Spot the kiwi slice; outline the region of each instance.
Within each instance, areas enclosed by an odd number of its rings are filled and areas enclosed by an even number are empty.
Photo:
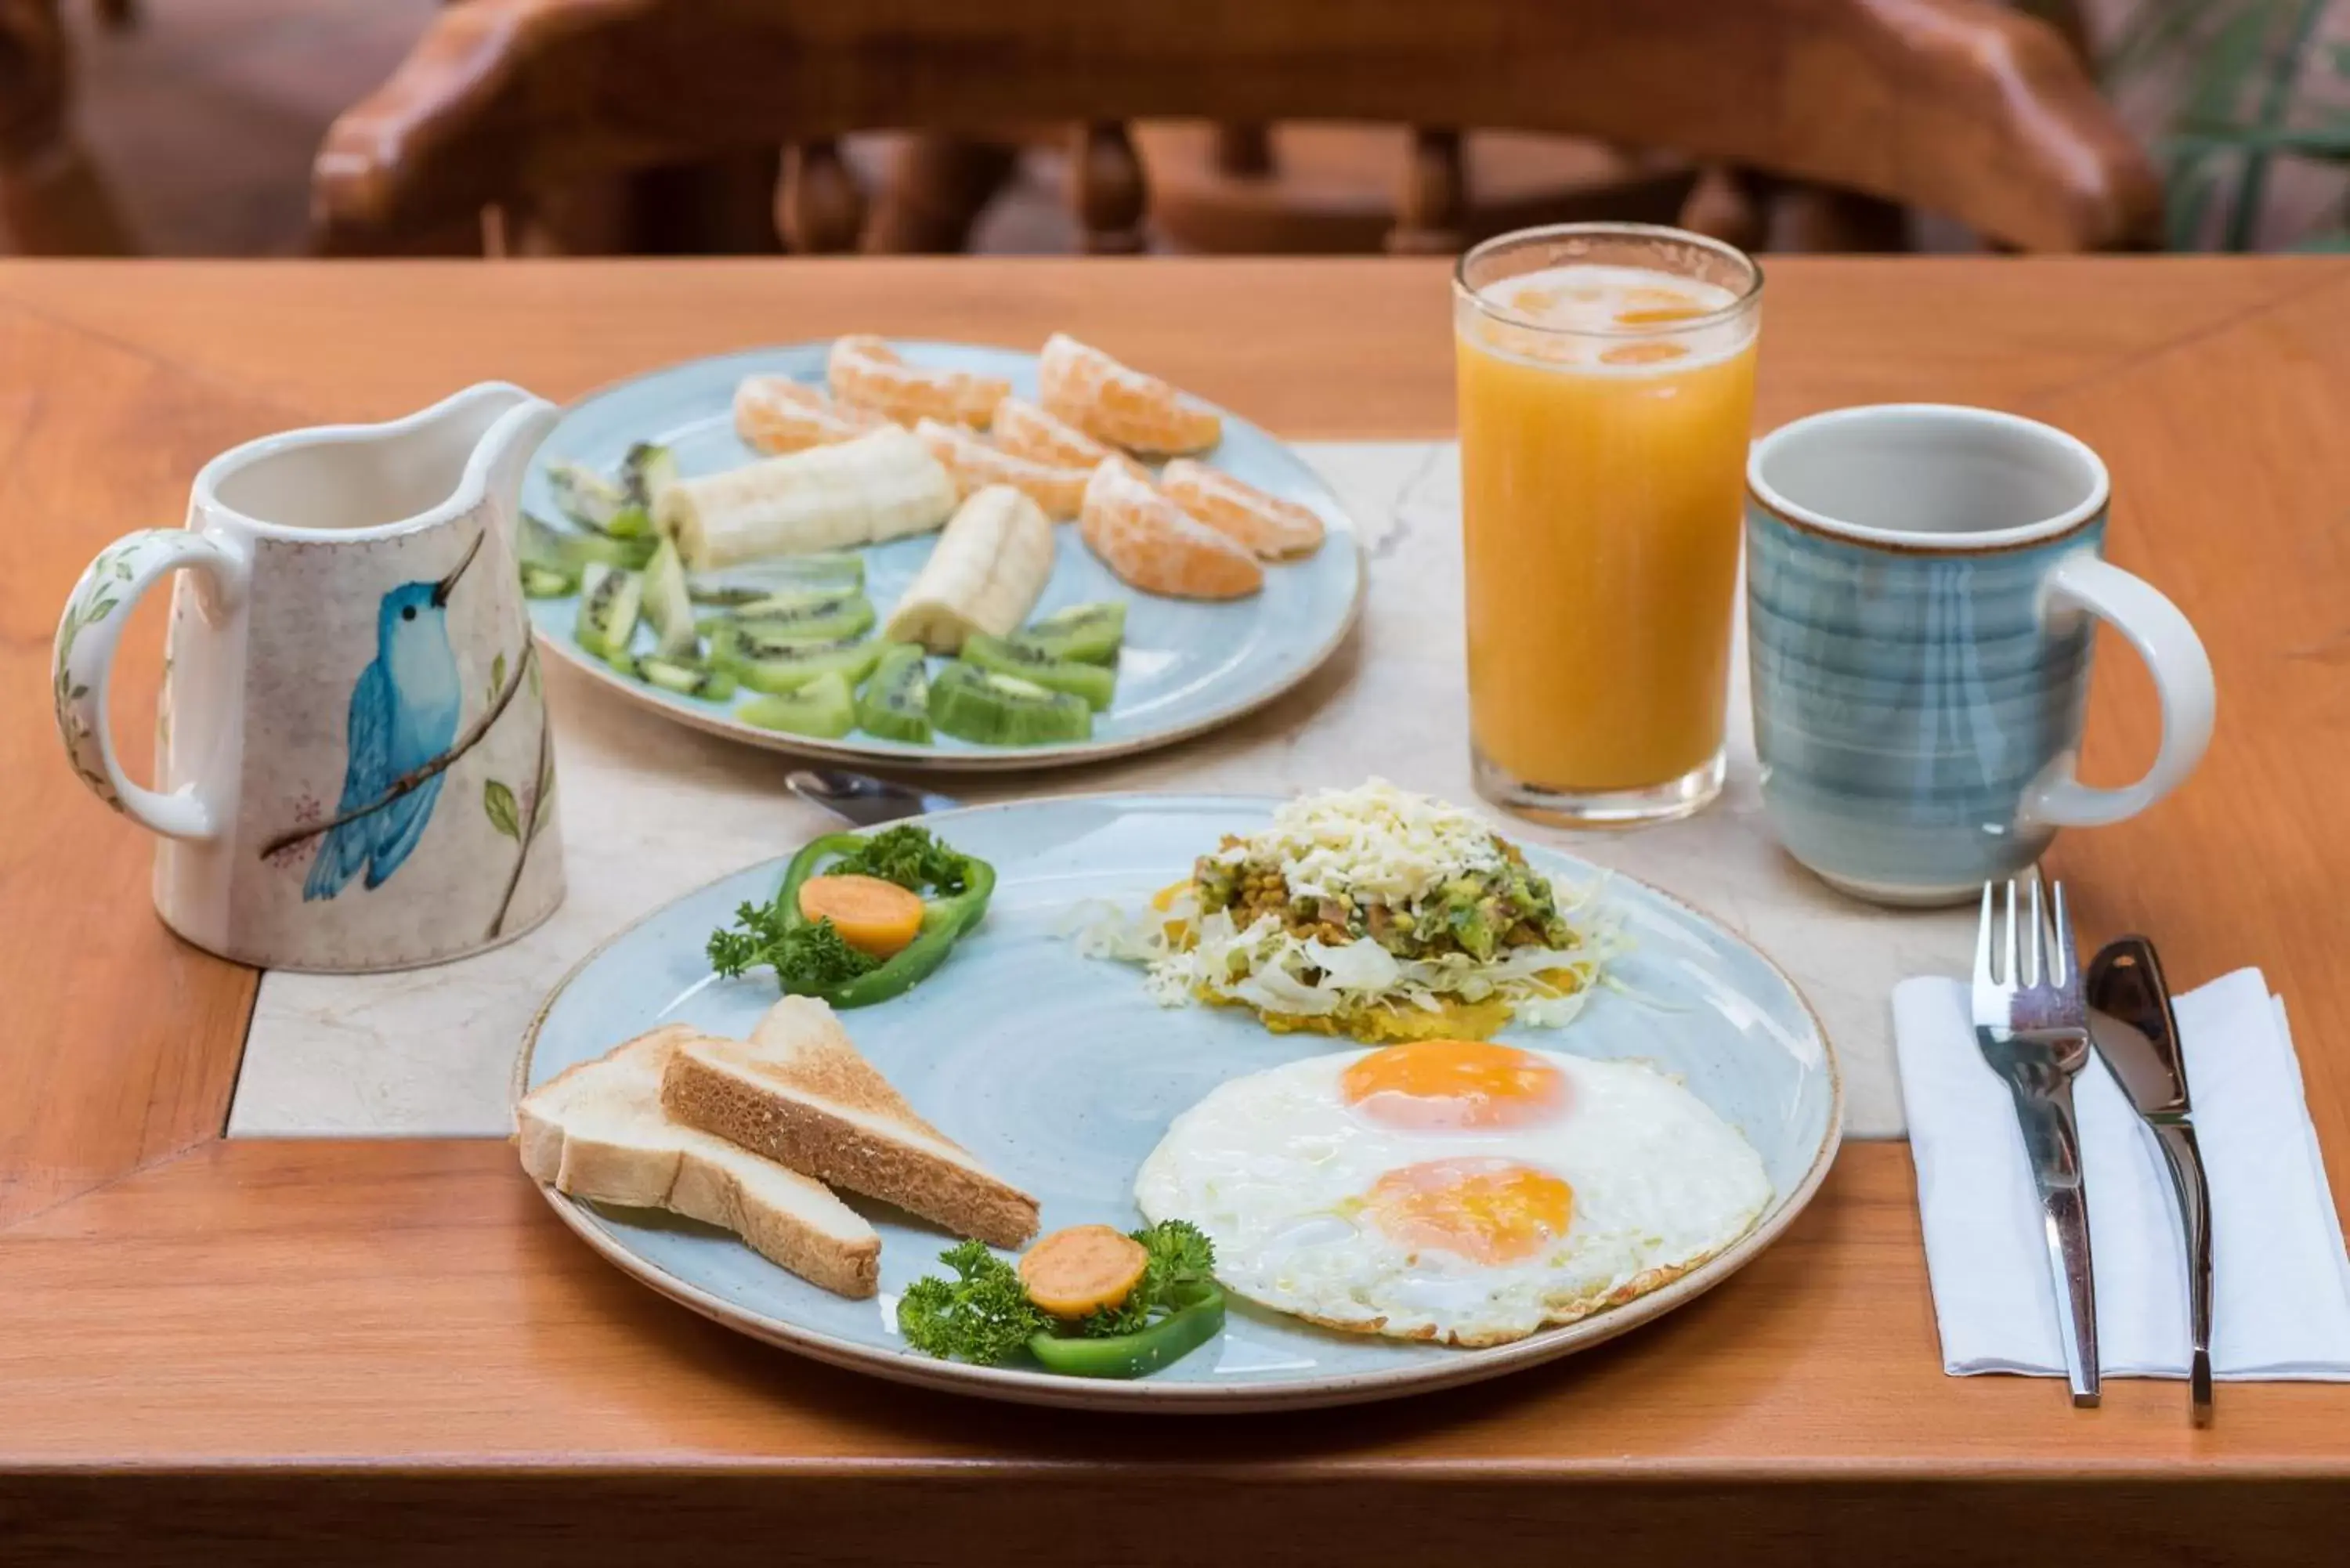
[[[1018,677],[1049,691],[1064,692],[1082,698],[1094,711],[1103,711],[1110,705],[1116,684],[1116,670],[1100,665],[1056,658],[1017,642],[974,632],[965,637],[961,651],[962,659],[989,670]]]
[[[666,446],[650,442],[636,442],[626,452],[621,467],[620,486],[630,503],[650,513],[661,491],[679,478],[675,458]]]
[[[924,649],[913,644],[889,644],[857,700],[857,726],[875,736],[924,745],[931,740],[931,727],[928,713],[929,684]]]
[[[731,670],[713,667],[696,660],[667,657],[655,652],[633,659],[631,673],[645,683],[679,695],[722,701],[734,695],[738,680]]]
[[[628,659],[629,646],[639,615],[642,598],[642,579],[637,573],[599,564],[588,566],[583,581],[574,638],[585,650],[616,663]]]
[[[814,648],[846,648],[858,644],[858,635],[820,636],[807,635],[795,628],[778,629],[766,624],[721,618],[705,624],[714,655],[723,643],[730,658],[737,661],[796,657]],[[880,644],[875,645],[874,658],[878,660]]]
[[[1011,745],[1043,744],[1088,739],[1092,727],[1092,712],[1083,698],[1048,690],[1019,677],[999,674],[960,660],[947,665],[931,682],[928,704],[932,725],[946,733],[983,744]]]
[[[567,597],[577,591],[581,583],[581,575],[576,570],[524,561],[519,569],[521,587],[525,598],[554,598]]]
[[[669,659],[691,659],[699,652],[700,643],[691,604],[687,593],[684,566],[673,540],[661,538],[643,574],[643,613],[657,636],[657,652]]]
[[[626,488],[610,481],[588,466],[574,462],[557,460],[547,462],[545,470],[557,507],[576,523],[600,533],[614,534],[616,518],[631,504]]]
[[[837,674],[853,686],[869,675],[881,655],[881,644],[854,640],[744,642],[738,628],[722,628],[712,640],[712,663],[732,671],[743,686],[761,692],[780,693],[794,691],[828,674]]]
[[[524,514],[517,531],[517,556],[522,562],[577,574],[594,563],[636,569],[648,564],[655,545],[650,538],[625,540],[563,529],[530,514]]]
[[[736,716],[748,723],[767,729],[819,738],[837,738],[846,735],[856,724],[856,710],[849,680],[838,671],[831,671],[787,693],[765,695],[746,702],[736,710]]]
[[[751,635],[772,639],[827,640],[863,635],[873,627],[877,616],[871,602],[861,595],[771,595],[730,612],[727,618]]]
[[[654,443],[639,442],[632,445],[623,458],[618,488],[623,501],[604,524],[605,532],[619,539],[649,538],[654,534],[653,505],[660,491],[678,478],[675,462],[667,448]]]
[[[1123,601],[1105,601],[1070,607],[1038,619],[1006,640],[1055,659],[1095,664],[1115,665],[1121,647],[1127,609]]]
[[[690,576],[689,591],[695,603],[735,608],[781,593],[807,592],[842,596],[861,592],[865,583],[865,562],[860,556],[844,553],[822,553],[806,556],[781,557],[717,574]]]

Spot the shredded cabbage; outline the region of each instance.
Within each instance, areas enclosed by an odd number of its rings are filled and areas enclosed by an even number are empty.
[[[1435,1010],[1449,999],[1475,1003],[1497,998],[1510,1004],[1517,1020],[1539,1027],[1561,1025],[1576,1014],[1607,963],[1626,945],[1613,924],[1596,918],[1595,888],[1560,908],[1577,937],[1575,947],[1522,946],[1482,962],[1461,951],[1401,960],[1367,936],[1337,946],[1289,930],[1271,913],[1241,929],[1226,910],[1200,914],[1194,889],[1188,884],[1160,905],[1132,913],[1096,903],[1076,939],[1084,956],[1142,964],[1147,992],[1162,1006],[1181,1006],[1201,1000],[1240,1002],[1269,1013],[1312,1019],[1403,1005]]]

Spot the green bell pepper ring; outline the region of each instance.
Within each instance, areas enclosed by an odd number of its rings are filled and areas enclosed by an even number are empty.
[[[983,919],[996,879],[992,865],[972,857],[957,857],[965,890],[949,897],[926,899],[922,927],[913,941],[877,968],[850,981],[805,992],[843,1010],[874,1004],[898,996],[935,971],[955,942]],[[786,925],[796,927],[810,924],[799,908],[798,892],[824,861],[855,853],[865,845],[865,838],[852,833],[820,836],[804,846],[789,863],[776,899]]]
[[[1169,1315],[1133,1334],[1097,1338],[1064,1337],[1046,1332],[1032,1336],[1027,1345],[1032,1355],[1046,1370],[1062,1375],[1111,1378],[1135,1378],[1158,1371],[1219,1334],[1225,1321],[1225,1297],[1219,1287],[1210,1282],[1184,1294],[1188,1297]]]

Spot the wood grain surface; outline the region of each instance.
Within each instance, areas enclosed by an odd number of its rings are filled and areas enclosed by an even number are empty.
[[[1563,1539],[1636,1561],[1804,1562],[1900,1543],[1917,1562],[1954,1561],[1999,1530],[2245,1562],[2294,1561],[2350,1501],[2350,1388],[2228,1385],[2215,1429],[2191,1430],[2176,1385],[2116,1382],[2101,1411],[2074,1411],[2047,1382],[1940,1376],[1905,1149],[1850,1147],[1811,1211],[1751,1269],[1692,1307],[1592,1355],[1487,1387],[1330,1416],[1145,1423],[1014,1410],[877,1385],[743,1343],[627,1283],[562,1232],[495,1143],[219,1142],[253,976],[176,944],[145,907],[146,840],[85,794],[58,757],[46,703],[47,636],[73,576],[117,532],[173,519],[201,460],[264,430],[405,411],[480,376],[501,375],[557,398],[691,354],[859,328],[1022,343],[1069,327],[1295,436],[1440,435],[1451,427],[1445,269],[1436,263],[864,263],[189,266],[47,264],[0,268],[0,486],[21,563],[0,588],[0,1542],[143,1554],[266,1538],[273,1561],[319,1530],[401,1561],[457,1532],[536,1560],[620,1561],[659,1543],[770,1544],[788,1516],[802,1556],[830,1562],[1037,1555],[1045,1517],[1126,1508],[1102,1540],[1136,1562],[1226,1553],[1304,1528],[1357,1563],[1556,1561]],[[2182,793],[2130,826],[2067,836],[2058,852],[2090,936],[2147,929],[2184,984],[2256,961],[2287,999],[2322,1138],[2338,1173],[2350,1153],[2350,974],[2338,964],[2350,841],[2336,826],[2350,756],[2350,263],[2337,261],[1788,262],[1771,264],[1760,421],[1883,397],[1979,400],[2053,420],[2099,446],[2117,481],[2111,554],[2173,593],[2210,641],[2223,695],[2213,753]],[[2087,773],[2116,781],[2152,753],[2152,710],[2142,676],[2114,649],[2093,701]],[[135,760],[151,711],[153,617],[134,630],[116,720]]]

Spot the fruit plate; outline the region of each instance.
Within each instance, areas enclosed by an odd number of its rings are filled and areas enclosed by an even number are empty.
[[[1727,1251],[1648,1296],[1509,1345],[1472,1350],[1328,1332],[1234,1300],[1223,1336],[1149,1378],[1118,1383],[941,1362],[908,1348],[894,1329],[894,1301],[955,1239],[886,1207],[851,1199],[881,1232],[880,1297],[851,1302],[795,1278],[720,1231],[662,1214],[593,1205],[546,1189],[556,1214],[608,1261],[660,1293],[746,1334],[836,1365],[910,1384],[1025,1403],[1145,1411],[1233,1411],[1329,1406],[1402,1396],[1486,1379],[1587,1348],[1656,1317],[1721,1282],[1777,1238],[1818,1187],[1839,1142],[1841,1085],[1818,1022],[1783,972],[1709,917],[1642,883],[1611,874],[1599,897],[1634,942],[1608,987],[1564,1028],[1506,1031],[1503,1039],[1596,1058],[1640,1058],[1674,1074],[1755,1146],[1775,1190],[1757,1224]],[[1133,966],[1080,956],[1071,934],[1094,899],[1135,909],[1222,836],[1262,829],[1278,803],[1263,797],[1127,795],[1065,797],[956,810],[923,819],[956,847],[993,862],[1000,878],[987,918],[932,978],[899,999],[841,1015],[856,1042],[922,1116],[1042,1202],[1042,1226],[1142,1223],[1130,1195],[1137,1170],[1176,1115],[1223,1081],[1348,1044],[1267,1032],[1242,1010],[1157,1007]],[[659,1023],[681,1020],[714,1033],[744,1036],[775,995],[771,976],[724,981],[711,976],[702,944],[743,901],[772,896],[783,860],[742,870],[678,899],[612,939],[560,982],[527,1032],[516,1070],[517,1093]],[[1525,845],[1537,870],[1583,885],[1604,874],[1574,856]]]
[[[1315,509],[1329,530],[1321,550],[1298,563],[1268,564],[1263,591],[1244,599],[1212,604],[1159,597],[1125,586],[1083,545],[1074,523],[1057,524],[1055,569],[1033,615],[1107,598],[1128,603],[1127,632],[1115,699],[1085,742],[1020,747],[985,746],[946,736],[918,745],[855,732],[836,741],[763,730],[733,716],[747,692],[723,703],[671,694],[620,674],[576,642],[577,596],[528,602],[541,645],[619,695],[680,722],[770,749],[915,771],[1010,770],[1076,764],[1167,745],[1229,722],[1269,702],[1306,678],[1338,649],[1362,602],[1366,570],[1357,531],[1328,487],[1287,445],[1226,411],[1222,442],[1205,461],[1269,492]],[[822,387],[828,342],[758,349],[682,363],[598,390],[567,410],[531,462],[522,494],[526,512],[559,518],[545,462],[567,458],[611,473],[634,441],[666,443],[688,477],[739,466],[760,456],[735,435],[731,416],[734,387],[745,375],[775,373]],[[910,362],[1004,376],[1023,397],[1035,396],[1035,356],[993,347],[900,340],[895,346]],[[865,547],[868,594],[884,620],[934,545],[935,533]]]

